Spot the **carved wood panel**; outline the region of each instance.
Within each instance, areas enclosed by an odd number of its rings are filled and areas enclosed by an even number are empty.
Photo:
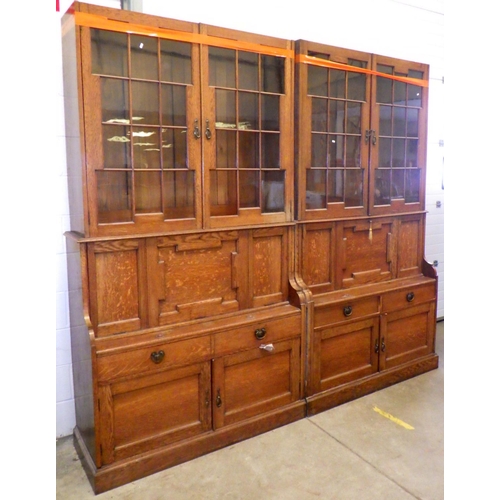
[[[392,220],[361,220],[344,222],[338,233],[338,243],[339,251],[337,280],[338,288],[348,288],[369,283],[374,283],[389,280],[395,278],[393,269],[396,259],[396,239],[394,234],[394,225]]]
[[[235,231],[225,233],[216,233],[162,237],[157,239],[156,275],[158,299],[158,320],[160,325],[170,324],[238,310],[240,307],[238,293],[238,278],[242,274],[238,235]]]

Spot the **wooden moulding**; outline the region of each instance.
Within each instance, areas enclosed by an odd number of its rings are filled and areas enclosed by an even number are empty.
[[[176,465],[180,464],[238,442],[242,441],[306,417],[305,400],[299,400],[275,411],[249,419],[243,422],[227,426],[216,431],[211,431],[193,438],[182,441],[97,469],[76,429],[74,434],[75,446],[95,493],[99,494]]]
[[[438,361],[439,359],[437,354],[432,354],[418,359],[378,373],[350,383],[344,384],[335,388],[319,393],[307,398],[307,416],[311,416],[340,405],[367,395],[390,386],[438,368]]]

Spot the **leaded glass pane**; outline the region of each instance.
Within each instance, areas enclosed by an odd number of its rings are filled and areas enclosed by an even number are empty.
[[[326,97],[328,90],[328,69],[316,66],[310,65],[308,67],[308,94],[311,95],[322,96]]]
[[[326,208],[325,200],[326,201],[325,193],[326,183],[326,170],[317,170],[307,169],[306,174],[306,209],[315,209]]]
[[[239,184],[240,201],[239,203],[241,207],[247,208],[260,206],[259,185],[259,171],[245,170],[247,171],[240,171],[239,174],[240,186]]]
[[[238,55],[238,67],[239,89],[252,90],[256,91],[259,90],[258,85],[258,79],[259,69],[258,65],[259,61],[259,55],[255,53],[240,51]]]
[[[97,74],[128,77],[128,49],[127,34],[91,28],[91,35],[92,67],[92,73]]]
[[[262,174],[262,181],[263,185],[262,190],[262,210],[264,213],[269,212],[280,212],[284,211],[284,185],[285,171],[281,170],[276,170],[272,171],[264,171]]]
[[[146,36],[130,35],[131,67],[131,77],[134,78],[158,80],[158,39],[152,37]]]
[[[187,84],[192,84],[191,54],[191,43],[162,39],[160,41],[161,63],[161,80],[171,82]]]
[[[345,202],[345,207],[354,207],[363,205],[363,186],[362,171],[359,169],[347,169],[346,172]]]
[[[284,93],[284,58],[273,56],[261,55],[262,67],[262,92],[268,92],[282,94]]]
[[[209,85],[212,86],[234,88],[236,87],[236,53],[234,50],[215,47],[209,47]]]

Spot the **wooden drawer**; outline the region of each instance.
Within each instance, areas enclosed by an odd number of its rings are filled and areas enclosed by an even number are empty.
[[[217,356],[258,347],[262,344],[266,344],[275,342],[300,335],[301,329],[301,317],[299,313],[295,315],[273,320],[265,320],[253,323],[246,326],[219,333],[215,335],[215,355]]]
[[[109,355],[106,354],[98,355],[97,364],[97,368],[99,381],[108,380],[125,377],[162,370],[172,367],[186,365],[206,359],[211,356],[211,340],[210,336],[202,337],[175,342],[154,345],[149,347],[132,350]]]
[[[378,313],[379,301],[379,296],[375,295],[366,298],[353,300],[348,300],[315,308],[314,315],[314,326],[315,328],[333,324],[349,320],[357,319]]]
[[[397,310],[403,309],[427,302],[435,299],[435,283],[433,282],[421,285],[417,285],[394,291],[382,295],[382,312],[396,311]]]

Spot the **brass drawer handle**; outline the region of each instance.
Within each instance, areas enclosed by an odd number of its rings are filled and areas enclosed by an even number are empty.
[[[406,298],[408,302],[412,302],[414,300],[415,296],[414,292],[409,292],[406,296]]]
[[[274,347],[273,344],[261,344],[259,347],[259,349],[264,350],[268,352],[272,352],[274,351]]]
[[[343,313],[345,317],[348,317],[352,315],[353,310],[352,306],[345,306],[343,309]]]
[[[254,333],[256,338],[259,340],[262,340],[266,335],[266,329],[264,328],[258,328],[260,329],[256,329]]]
[[[164,358],[165,354],[163,350],[159,350],[161,351],[155,351],[151,353],[150,358],[155,364],[159,364]]]

